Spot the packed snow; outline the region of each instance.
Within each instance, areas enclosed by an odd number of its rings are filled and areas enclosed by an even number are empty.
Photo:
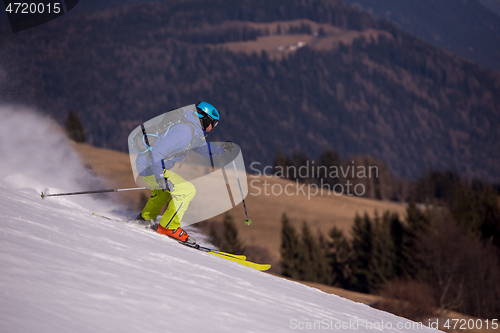
[[[0,151],[2,158],[0,162],[0,332],[246,332],[341,331],[428,332],[430,328],[373,308],[213,256],[180,245],[162,235],[92,216],[92,211],[117,216],[124,210],[104,197],[79,196],[40,198],[40,192],[49,187],[52,193],[83,190],[99,185],[99,181],[86,171],[77,154],[72,151],[63,134],[51,121],[33,112],[14,107],[2,107],[0,111]]]

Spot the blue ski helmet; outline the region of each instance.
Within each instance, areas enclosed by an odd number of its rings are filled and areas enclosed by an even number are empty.
[[[198,117],[202,119],[202,123],[204,127],[204,129],[206,128],[211,124],[212,124],[212,128],[215,128],[219,122],[219,113],[217,109],[212,105],[210,103],[204,102],[199,102],[196,106]]]

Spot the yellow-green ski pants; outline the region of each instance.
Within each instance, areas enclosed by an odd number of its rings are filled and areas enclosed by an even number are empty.
[[[166,170],[165,175],[167,178],[173,185],[172,191],[163,191],[160,189],[154,189],[149,199],[141,212],[142,216],[145,220],[156,219],[164,205],[168,204],[167,208],[160,221],[161,226],[168,229],[175,229],[179,227],[183,216],[187,209],[190,202],[194,197],[196,193],[196,189],[193,184],[183,178],[170,170]],[[151,186],[157,186],[154,176],[147,177],[144,177],[147,183]]]

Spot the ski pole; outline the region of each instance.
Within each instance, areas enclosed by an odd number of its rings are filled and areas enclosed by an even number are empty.
[[[96,190],[90,191],[74,192],[66,193],[62,193],[50,194],[47,190],[45,194],[42,190],[41,195],[42,199],[49,196],[64,196],[75,195],[86,194],[99,193],[114,192],[129,191],[134,190],[151,189],[155,189],[160,187],[140,187],[138,188],[134,188],[114,189]]]
[[[246,206],[242,189],[238,174],[232,151],[230,151],[232,159],[232,161],[236,176],[239,187],[245,213],[246,217],[245,223],[246,225],[250,225],[252,222],[248,217]]]

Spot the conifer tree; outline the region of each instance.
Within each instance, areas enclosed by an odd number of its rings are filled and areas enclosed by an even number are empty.
[[[394,248],[394,256],[395,254],[393,269],[394,267],[394,274],[396,277],[407,278],[411,277],[411,270],[409,266],[411,252],[409,248],[408,239],[408,234],[407,227],[399,219],[398,215],[394,213],[388,216],[390,233],[392,241]],[[389,214],[388,212],[385,214]]]
[[[415,235],[419,233],[424,231],[430,224],[429,219],[417,206],[413,199],[408,205],[406,212],[407,212],[407,222],[410,233]]]
[[[352,273],[350,283],[351,289],[360,292],[369,293],[372,288],[372,274],[371,269],[373,244],[372,231],[372,224],[370,219],[366,213],[363,218],[358,215],[356,215],[353,227],[352,228],[352,249],[353,253],[352,262]]]
[[[85,142],[85,136],[82,123],[81,122],[79,118],[77,113],[73,110],[70,110],[67,118],[65,126],[66,132],[69,138],[74,141],[82,143]]]
[[[213,222],[212,224],[211,222],[209,230],[209,234],[210,242],[218,248],[220,249],[222,245],[222,240]],[[217,224],[219,223],[218,221]]]
[[[352,267],[351,289],[368,293],[373,293],[378,291],[394,274],[394,264],[395,260],[394,247],[390,232],[390,225],[389,214],[383,220],[376,214],[373,222],[366,213],[363,218],[356,216],[353,228],[353,235],[352,246],[353,250]]]
[[[223,222],[224,229],[223,234],[221,251],[237,254],[243,254],[245,249],[240,239],[239,238],[238,231],[234,224],[232,216],[229,214],[225,214]]]
[[[316,275],[315,277],[314,263],[313,263],[316,250],[315,247],[315,243],[308,226],[306,222],[304,221],[302,226],[302,230],[299,256],[300,254],[299,269],[299,279],[305,281],[315,281]]]
[[[226,252],[237,254],[242,254],[245,252],[245,248],[242,242],[239,237],[237,228],[236,228],[231,215],[227,214],[224,217],[223,223],[217,222],[210,224],[209,235],[211,243],[215,245],[219,250]]]
[[[332,285],[333,281],[333,277],[331,268],[329,260],[329,247],[328,242],[321,231],[318,229],[318,242],[319,252],[317,260],[317,264],[318,278],[317,282],[327,285]]]
[[[308,164],[309,158],[306,152],[302,151],[294,151],[291,156],[289,160],[289,164],[293,166],[293,172],[288,173],[288,175],[289,179],[293,180],[297,180],[300,182],[305,182],[309,179],[310,175],[306,175],[309,173],[307,172],[301,172],[301,167],[305,166]]]
[[[349,282],[351,274],[351,268],[350,263],[352,255],[352,249],[350,243],[341,230],[334,226],[330,231],[329,234],[331,241],[328,245],[329,250],[328,253],[329,262],[332,274],[332,285],[343,288],[349,289]]]
[[[283,276],[288,277],[295,279],[299,279],[299,263],[300,259],[299,254],[299,239],[296,233],[295,229],[290,223],[285,213],[283,213],[282,218],[281,245],[280,251],[281,257],[281,272]]]
[[[497,198],[497,194],[490,185],[484,184],[477,181],[469,185],[463,183],[455,187],[452,198],[449,205],[450,211],[454,219],[472,235],[482,238],[491,242],[497,246],[500,246],[500,205]]]
[[[274,164],[274,172],[280,174],[280,173],[284,173],[286,172],[286,168],[288,163],[288,159],[287,158],[282,152],[278,150],[275,157]]]
[[[419,239],[424,232],[430,225],[430,220],[428,215],[423,212],[417,207],[415,202],[412,200],[409,204],[406,211],[407,212],[406,223],[407,224],[405,246],[407,254],[406,268],[407,274],[411,277],[416,279],[420,278],[419,273],[422,263],[419,253]]]
[[[318,165],[322,167],[316,176],[319,180],[323,179],[323,184],[329,184],[332,188],[336,184],[340,182],[340,180],[336,175],[331,173],[330,171],[332,167],[341,167],[342,163],[341,159],[338,153],[334,150],[324,150],[319,157],[318,161]],[[318,182],[321,183],[321,181]]]
[[[370,290],[372,293],[379,290],[384,284],[394,276],[394,269],[395,255],[394,246],[390,232],[390,215],[387,211],[381,220],[377,214],[376,214],[373,225],[373,247],[370,264],[372,276],[372,282],[370,286]]]
[[[302,232],[300,245],[299,278],[304,281],[321,282],[325,280],[324,274],[326,273],[326,258],[320,247],[318,242],[312,234],[308,225],[304,220],[302,228]]]

